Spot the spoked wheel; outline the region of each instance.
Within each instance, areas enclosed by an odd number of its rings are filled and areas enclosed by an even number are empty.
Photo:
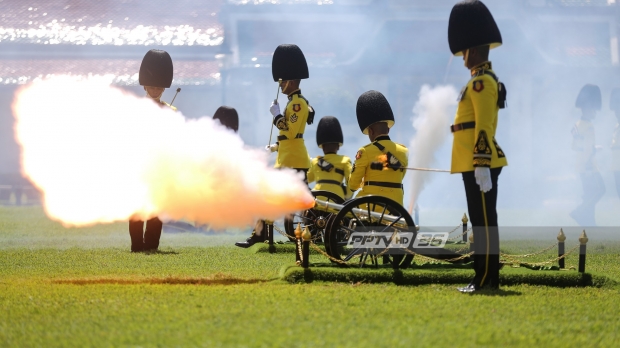
[[[382,232],[399,233],[412,232],[415,240],[416,228],[413,220],[409,213],[398,203],[388,198],[377,196],[366,196],[352,200],[345,204],[341,211],[330,219],[326,232],[326,249],[329,255],[336,259],[343,260],[342,256],[346,254],[345,262],[355,256],[360,255],[360,267],[369,261],[373,264],[378,264],[378,257],[383,252],[382,261],[391,263],[394,268],[407,268],[413,260],[413,255],[405,254],[405,250],[390,250],[386,253],[385,248],[344,248],[348,245],[351,234],[355,232]]]
[[[302,227],[308,226],[314,241],[323,241],[325,237],[325,228],[326,230],[328,220],[335,214],[332,212],[324,211],[316,208],[312,208],[287,216],[284,221],[284,225],[287,235],[291,236],[294,238],[289,237],[290,241],[295,242],[294,233],[298,223],[302,223]],[[341,197],[334,193],[327,191],[316,190],[311,192],[315,198],[332,203],[341,204],[345,201]]]

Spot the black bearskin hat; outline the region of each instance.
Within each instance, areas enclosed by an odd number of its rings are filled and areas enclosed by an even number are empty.
[[[170,55],[165,51],[152,49],[146,53],[142,61],[139,72],[139,84],[143,86],[147,86],[169,88],[173,79],[173,64]]]
[[[332,143],[338,143],[341,147],[343,144],[343,134],[341,126],[337,118],[332,116],[324,116],[319,122],[317,127],[316,134],[317,145],[321,148],[323,144]]]
[[[610,109],[616,111],[620,111],[620,88],[616,88],[612,90],[610,97]]]
[[[356,109],[358,123],[363,134],[368,134],[368,127],[373,124],[379,122],[386,122],[391,129],[394,123],[394,115],[389,103],[382,93],[372,90],[365,92],[358,98]]]
[[[233,108],[228,106],[220,106],[216,111],[212,119],[218,119],[222,125],[237,132],[239,127],[239,120],[237,111]]]
[[[277,47],[273,55],[272,62],[272,73],[274,81],[277,82],[280,78],[284,81],[290,80],[305,79],[309,78],[308,66],[304,54],[298,46],[293,44],[282,44]]]
[[[590,109],[601,110],[602,100],[600,88],[596,85],[590,84],[585,84],[582,88],[576,100],[575,107],[583,109]]]
[[[455,4],[450,14],[448,32],[448,39],[451,52],[457,56],[461,55],[464,50],[478,46],[489,45],[491,49],[502,45],[502,39],[501,34],[493,17],[489,10],[481,1],[475,0],[466,0]]]

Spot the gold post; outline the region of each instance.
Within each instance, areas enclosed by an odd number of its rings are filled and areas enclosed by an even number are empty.
[[[586,245],[588,241],[589,240],[585,231],[584,229],[582,232],[582,233],[579,238],[579,241],[581,245]]]
[[[469,220],[468,219],[466,214],[464,212],[464,214],[462,218],[462,222],[465,226],[467,224]]]
[[[586,257],[586,245],[589,239],[588,238],[584,229],[579,239],[580,245],[580,250],[579,259],[578,270],[580,273],[584,273],[585,271]]]
[[[565,242],[566,238],[565,234],[564,233],[562,228],[561,228],[557,236],[558,243],[559,242],[561,243]],[[585,234],[585,231],[584,232]]]
[[[309,242],[311,239],[311,232],[309,230],[308,226],[305,226],[304,230],[303,231],[302,236],[301,236],[304,242]]]
[[[302,231],[301,227],[301,223],[298,223],[296,228],[294,232],[296,239],[301,239]]]
[[[557,237],[558,243],[558,257],[560,258],[558,261],[558,265],[560,269],[564,269],[565,267],[565,243],[566,237],[563,231],[563,229],[560,229],[560,230]]]

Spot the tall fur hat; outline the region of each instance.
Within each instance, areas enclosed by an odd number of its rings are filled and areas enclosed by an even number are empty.
[[[575,105],[577,108],[586,109],[590,109],[601,110],[602,100],[600,88],[596,85],[591,84],[587,84],[582,87],[576,100]]]
[[[237,132],[239,127],[239,121],[238,114],[235,108],[227,106],[220,106],[216,111],[213,118],[219,120],[222,125]]]
[[[319,122],[317,127],[316,136],[317,145],[321,148],[323,144],[332,143],[338,143],[341,147],[343,144],[343,134],[341,126],[337,118],[332,116],[324,116]]]
[[[146,53],[142,61],[139,72],[139,84],[143,86],[147,86],[169,88],[173,79],[173,65],[171,57],[166,51],[153,49]]]
[[[356,109],[357,118],[360,129],[363,134],[368,134],[368,127],[373,124],[379,122],[386,122],[391,129],[395,121],[393,113],[389,103],[382,93],[374,90],[369,91],[365,92],[358,98]]]
[[[486,6],[480,0],[466,0],[455,4],[450,14],[448,32],[448,39],[451,52],[457,56],[461,55],[464,50],[478,46],[489,45],[491,49],[502,45],[502,38],[498,27],[492,15]]]
[[[298,46],[293,44],[282,44],[277,47],[273,55],[272,62],[272,73],[274,81],[277,82],[280,78],[284,81],[291,80],[305,79],[309,78],[308,66],[304,54]]]

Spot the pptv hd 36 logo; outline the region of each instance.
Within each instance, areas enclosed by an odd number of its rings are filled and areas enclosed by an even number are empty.
[[[393,249],[432,248],[443,248],[448,240],[449,233],[445,232],[420,232],[416,234],[413,232],[397,232],[399,233],[370,231],[368,232],[353,232],[348,240],[347,245],[352,248]]]

